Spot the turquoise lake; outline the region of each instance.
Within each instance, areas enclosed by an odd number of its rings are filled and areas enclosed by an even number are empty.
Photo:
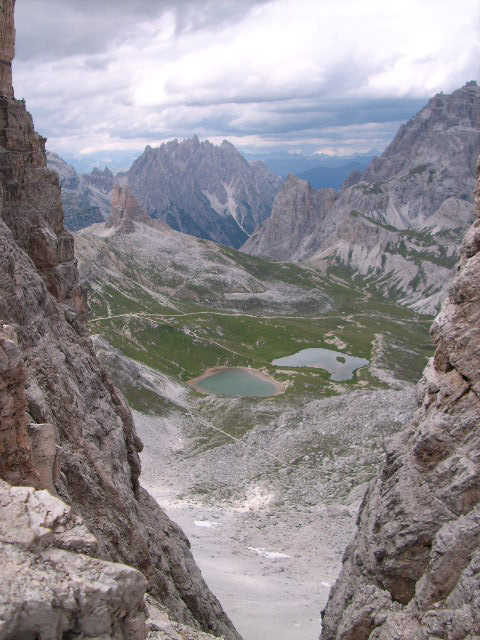
[[[190,381],[190,385],[196,390],[206,394],[231,397],[266,397],[276,395],[281,391],[281,386],[261,374],[250,371],[244,368],[227,368],[218,370],[197,379]]]
[[[307,348],[288,356],[273,360],[272,364],[276,366],[295,367],[307,367],[324,369],[330,373],[330,380],[335,381],[340,381],[351,380],[356,370],[369,364],[369,360],[322,348]]]

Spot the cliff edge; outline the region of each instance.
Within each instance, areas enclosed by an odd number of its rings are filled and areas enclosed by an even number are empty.
[[[65,558],[56,550],[55,523],[47,526],[27,509],[32,500],[49,503],[39,510],[48,513],[50,503],[42,491],[8,489],[8,485],[22,485],[56,494],[55,510],[63,501],[96,539],[95,545],[81,543],[80,551],[95,556],[99,562],[89,562],[91,576],[103,570],[115,574],[115,581],[128,577],[132,585],[132,620],[136,623],[121,632],[117,618],[104,628],[102,637],[143,638],[144,630],[141,626],[145,582],[152,596],[165,606],[174,620],[232,639],[240,638],[215,598],[207,588],[189,550],[189,544],[182,531],[170,521],[139,483],[141,445],[128,407],[97,360],[84,324],[88,313],[85,288],[79,283],[72,235],[64,229],[58,176],[46,168],[45,139],[36,133],[23,101],[15,100],[11,80],[14,34],[13,16],[14,0],[0,0],[0,306],[0,478],[10,484],[2,485],[1,507],[26,512],[25,537],[17,540],[0,531],[0,542],[12,551],[15,545],[35,555],[18,559],[36,567],[38,582],[44,581],[43,596],[58,601],[61,585],[56,589],[47,578],[58,559],[59,572]],[[16,615],[8,608],[12,592],[0,593],[0,638],[53,637],[31,628],[12,627]],[[55,633],[71,632],[77,638],[81,592],[74,589],[64,607],[68,612]],[[128,584],[111,589],[113,616],[126,615],[120,601],[128,590]],[[31,625],[40,606],[34,592],[27,590],[21,610],[29,612]],[[110,562],[127,564],[144,574],[127,568],[107,570]],[[88,635],[96,634],[99,626],[80,628]],[[100,605],[94,617],[106,614]],[[2,572],[9,571],[8,563],[2,563]],[[45,560],[47,546],[51,557]],[[11,577],[3,575],[4,585]],[[83,562],[77,555],[73,563]]]
[[[430,330],[437,350],[418,386],[419,408],[413,421],[391,446],[382,474],[368,489],[358,517],[358,529],[355,539],[346,550],[342,571],[330,595],[323,619],[322,640],[424,640],[478,638],[480,632],[480,404],[480,176],[479,164],[475,192],[476,218],[463,243],[458,269],[447,299]]]

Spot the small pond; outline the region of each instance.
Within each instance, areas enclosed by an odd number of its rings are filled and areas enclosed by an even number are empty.
[[[335,381],[340,381],[351,380],[356,370],[369,364],[369,360],[322,348],[308,348],[297,352],[292,355],[273,360],[272,364],[276,366],[295,367],[307,367],[324,369],[330,373],[330,380]]]
[[[235,368],[223,367],[217,367],[208,370],[202,375],[194,379],[189,381],[189,385],[196,390],[204,394],[231,397],[267,397],[277,395],[283,392],[283,386],[279,383],[259,371],[239,367]]]

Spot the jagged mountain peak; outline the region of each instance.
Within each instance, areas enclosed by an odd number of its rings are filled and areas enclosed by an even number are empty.
[[[473,219],[473,191],[476,159],[480,150],[480,88],[471,82],[451,94],[434,96],[417,115],[401,127],[392,142],[380,158],[374,158],[364,172],[357,172],[348,178],[338,193],[335,202],[325,215],[323,205],[318,205],[317,224],[313,226],[305,221],[313,219],[310,203],[303,205],[301,199],[287,206],[273,207],[272,215],[242,247],[247,253],[258,253],[284,260],[307,261],[317,265],[342,263],[379,285],[386,294],[396,296],[400,302],[429,313],[434,312],[446,293],[463,233]],[[295,242],[277,242],[278,229],[288,223],[294,212],[298,229],[303,229],[308,236],[297,234]],[[287,222],[279,222],[282,215]],[[294,184],[289,177],[288,185]]]
[[[469,83],[450,94],[439,93],[432,97],[418,113],[400,128],[395,137],[380,158],[374,158],[362,177],[368,181],[384,180],[389,178],[394,171],[399,171],[401,167],[411,169],[424,163],[428,164],[437,163],[441,154],[442,164],[448,164],[449,157],[458,166],[463,163],[473,176],[477,157],[477,148],[473,140],[470,145],[468,139],[472,132],[480,130],[480,87]],[[466,158],[458,157],[462,152]]]
[[[180,141],[176,140],[165,143],[156,148],[149,147],[133,164],[126,176],[129,187],[142,204],[150,217],[162,220],[172,228],[195,236],[238,247],[270,213],[273,200],[281,181],[263,166],[251,166],[232,144],[227,141],[218,146],[195,137]]]

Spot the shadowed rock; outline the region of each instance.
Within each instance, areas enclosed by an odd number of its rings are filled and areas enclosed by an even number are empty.
[[[478,427],[480,418],[480,229],[480,171],[476,191],[476,219],[466,236],[460,255],[460,263],[448,296],[431,329],[436,349],[435,356],[426,368],[418,387],[419,407],[415,419],[397,438],[391,447],[381,475],[368,489],[358,519],[358,533],[345,554],[342,572],[331,593],[324,617],[322,639],[327,640],[406,640],[476,638],[480,633],[480,434]]]
[[[154,500],[139,486],[141,440],[137,436],[129,408],[97,360],[84,322],[87,312],[85,287],[79,282],[72,235],[65,231],[58,176],[46,168],[45,140],[34,131],[32,120],[22,101],[14,100],[8,81],[0,98],[0,328],[0,368],[8,383],[0,382],[2,479],[21,484],[33,484],[35,488],[54,487],[61,500],[79,514],[98,542],[89,548],[98,559],[71,558],[67,562],[53,547],[45,569],[31,557],[19,560],[28,587],[31,563],[35,563],[35,580],[45,581],[41,607],[29,609],[28,632],[9,632],[5,637],[39,637],[50,606],[57,617],[72,609],[73,620],[79,614],[76,596],[81,599],[85,591],[72,592],[68,585],[75,582],[77,573],[87,571],[87,605],[95,600],[100,604],[94,613],[95,623],[84,635],[139,639],[144,636],[144,626],[118,631],[118,615],[127,621],[124,597],[135,601],[132,620],[141,621],[134,611],[143,596],[145,580],[152,595],[166,606],[175,620],[234,639],[240,638],[203,580],[183,532],[167,518]],[[2,43],[13,41],[13,0],[0,0]],[[142,571],[112,569],[116,585],[110,592],[102,587],[108,575],[108,561],[125,563]],[[9,624],[22,599],[20,591],[14,609],[0,614],[1,624]],[[58,585],[53,589],[55,558],[59,561]],[[25,500],[29,501],[32,489],[25,489]],[[17,541],[8,538],[11,550]],[[96,575],[100,585],[91,584]]]

